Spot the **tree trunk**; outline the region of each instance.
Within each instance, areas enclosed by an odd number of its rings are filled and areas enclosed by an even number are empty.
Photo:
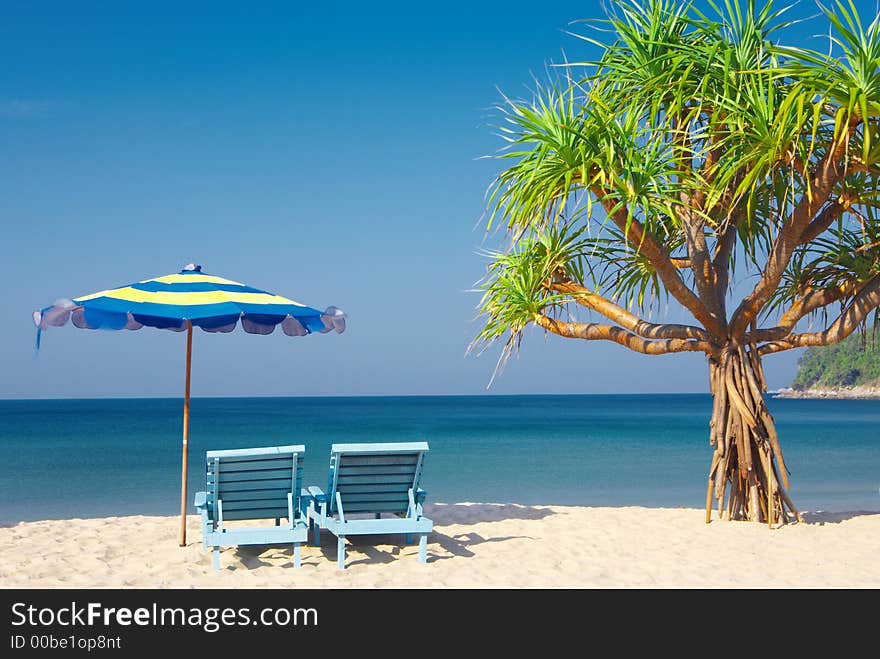
[[[773,420],[762,394],[766,389],[760,357],[755,346],[730,343],[709,358],[710,387],[714,400],[710,429],[710,443],[715,449],[708,478],[706,520],[711,520],[712,498],[716,500],[718,516],[722,519],[764,522],[771,526],[801,519],[786,491],[789,487],[786,469]]]

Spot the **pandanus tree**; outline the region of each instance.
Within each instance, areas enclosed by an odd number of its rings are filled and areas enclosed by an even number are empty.
[[[499,133],[508,143],[497,155],[503,164],[487,195],[486,226],[503,232],[503,246],[490,251],[486,277],[479,283],[481,328],[471,347],[479,351],[500,342],[500,367],[519,347],[530,324],[564,338],[609,341],[647,356],[689,351],[706,354],[712,406],[708,435],[712,452],[706,496],[706,522],[716,506],[720,518],[780,524],[799,519],[773,418],[767,406],[763,358],[778,351],[837,343],[867,323],[880,302],[880,226],[876,219],[880,147],[880,24],[875,16],[866,24],[852,3],[821,9],[826,35],[813,51],[803,42],[787,46],[776,41],[790,26],[783,7],[730,0],[705,12],[673,0],[614,0],[600,30],[577,35],[601,52],[593,61],[563,64],[525,100],[503,99]]]

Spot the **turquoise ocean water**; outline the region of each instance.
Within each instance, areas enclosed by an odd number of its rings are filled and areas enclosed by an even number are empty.
[[[192,400],[188,499],[204,485],[204,450],[286,444],[305,444],[305,484],[325,485],[331,442],[425,440],[430,446],[423,480],[429,502],[501,502],[598,506],[703,507],[707,472],[711,456],[707,430],[712,398],[701,394],[647,395],[234,398]],[[75,517],[179,513],[182,409],[181,399],[0,400],[0,523]],[[775,417],[790,475],[792,500],[803,511],[880,511],[880,400],[802,400],[769,398],[768,403]]]

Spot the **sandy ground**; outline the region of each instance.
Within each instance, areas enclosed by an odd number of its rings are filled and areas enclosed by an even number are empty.
[[[335,537],[324,533],[322,547],[304,546],[301,569],[293,568],[291,547],[248,547],[223,549],[220,572],[213,572],[210,553],[202,549],[198,517],[188,518],[188,546],[181,548],[177,542],[179,517],[140,516],[25,522],[0,529],[0,588],[471,588],[606,588],[880,588],[880,511],[844,513],[805,513],[803,522],[772,529],[758,524],[715,520],[707,526],[702,510],[675,508],[535,506],[459,503],[426,505],[424,513],[434,521],[434,532],[429,536],[427,565],[417,562],[417,545],[404,545],[402,536],[363,536],[348,545],[346,570],[337,570]]]

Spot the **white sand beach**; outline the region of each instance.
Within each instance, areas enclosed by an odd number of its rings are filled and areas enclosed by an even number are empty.
[[[294,569],[290,547],[249,547],[223,549],[219,573],[212,570],[210,553],[202,549],[198,517],[189,517],[187,547],[177,546],[178,517],[140,516],[25,522],[0,529],[0,588],[443,588],[493,589],[498,588],[623,588],[662,589],[697,588],[880,588],[880,511],[844,513],[804,513],[804,521],[774,529],[758,524],[715,520],[705,525],[703,510],[679,508],[533,506],[506,504],[435,504],[426,506],[426,514],[435,521],[435,531],[429,536],[427,565],[417,562],[417,545],[403,545],[401,536],[359,538],[347,549],[347,569],[337,570],[335,536],[323,536],[323,547],[304,546],[302,568]]]

